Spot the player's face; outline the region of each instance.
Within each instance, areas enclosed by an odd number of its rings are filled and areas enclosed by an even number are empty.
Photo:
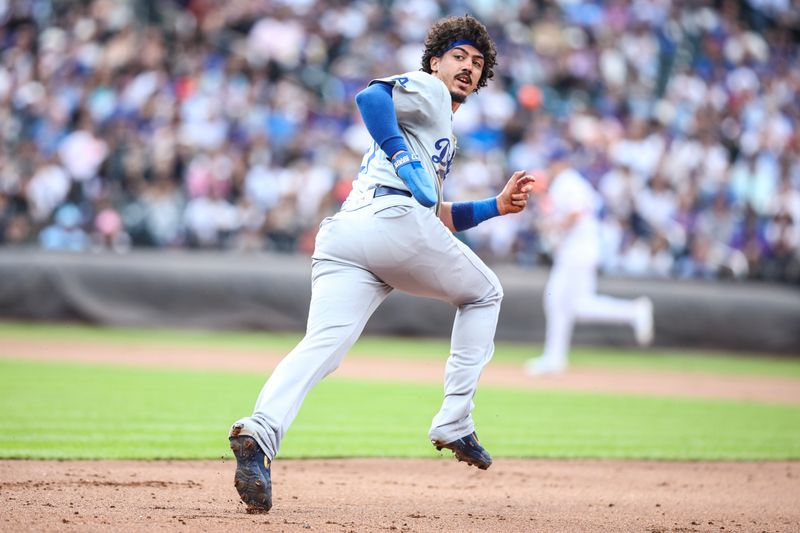
[[[466,99],[476,88],[484,66],[484,57],[477,49],[470,45],[464,44],[452,48],[440,57],[432,57],[431,62],[432,74],[445,83],[451,95],[454,104],[463,103]]]

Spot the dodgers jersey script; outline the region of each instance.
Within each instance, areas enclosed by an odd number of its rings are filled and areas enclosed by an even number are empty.
[[[456,144],[452,129],[451,98],[444,83],[430,74],[420,71],[416,71],[371,81],[393,84],[392,95],[399,125],[412,152],[416,153],[428,174],[436,179],[438,203],[442,202],[442,184],[450,169],[456,150]],[[361,200],[377,185],[385,185],[399,189],[408,190],[388,159],[392,154],[385,154],[374,141],[365,154],[351,193],[343,208],[350,209],[361,204]]]

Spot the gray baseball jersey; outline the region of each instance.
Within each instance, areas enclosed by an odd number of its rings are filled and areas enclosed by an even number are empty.
[[[238,434],[253,436],[270,460],[276,455],[283,438],[308,392],[323,378],[337,368],[375,310],[394,289],[449,302],[457,308],[451,339],[451,351],[445,368],[444,401],[429,430],[429,439],[447,443],[473,433],[472,401],[483,366],[492,358],[494,334],[503,293],[497,276],[463,243],[455,237],[439,219],[435,208],[425,208],[413,198],[400,195],[373,196],[377,184],[408,190],[381,149],[373,144],[365,156],[351,193],[339,213],[322,221],[316,240],[312,269],[312,294],[305,338],[280,362],[262,389],[252,416],[236,421],[244,427]],[[410,149],[417,153],[430,176],[438,181],[439,202],[441,198],[441,184],[448,172],[455,152],[450,94],[443,83],[433,76],[418,71],[380,80],[393,83],[393,96],[399,123]]]
[[[392,95],[399,125],[410,150],[418,155],[428,175],[435,179],[439,203],[442,199],[442,184],[450,169],[456,150],[456,142],[452,129],[451,97],[445,85],[437,78],[420,70],[372,81],[393,84]],[[348,209],[362,205],[364,197],[369,197],[371,189],[379,185],[385,185],[404,190],[409,189],[398,176],[388,157],[374,141],[363,158],[357,179],[353,182],[353,189],[343,208]]]

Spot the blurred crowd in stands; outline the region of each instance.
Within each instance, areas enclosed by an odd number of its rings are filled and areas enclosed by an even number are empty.
[[[800,3],[789,0],[606,0],[598,3],[575,0],[384,0],[379,2],[330,0],[0,0],[0,245],[83,251],[109,249],[122,253],[134,247],[183,248],[310,253],[319,221],[336,211],[347,194],[369,140],[354,106],[354,94],[374,78],[419,69],[423,38],[432,21],[444,15],[470,12],[485,23],[499,46],[496,77],[453,116],[460,150],[444,189],[448,199],[475,199],[495,195],[513,170],[544,168],[548,151],[557,143],[569,143],[573,163],[603,196],[603,271],[610,275],[655,277],[761,279],[800,283]],[[494,219],[463,234],[463,239],[487,260],[532,265],[546,263],[552,244],[538,232],[536,207],[518,215]]]

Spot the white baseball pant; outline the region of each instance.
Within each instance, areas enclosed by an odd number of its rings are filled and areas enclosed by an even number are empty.
[[[317,238],[312,268],[312,294],[305,337],[277,366],[260,393],[252,416],[236,421],[244,426],[240,434],[254,436],[270,460],[274,458],[287,431],[308,392],[323,378],[338,368],[345,355],[360,335],[369,318],[394,288],[416,295],[444,300],[457,307],[451,338],[451,351],[445,367],[443,404],[433,419],[429,434],[430,439],[450,442],[473,432],[472,401],[482,370],[493,356],[495,331],[503,293],[498,277],[465,245],[444,226],[434,212],[403,196],[385,196],[369,200],[358,209],[340,212],[322,222]]]
[[[546,335],[542,357],[556,364],[566,363],[568,356],[574,324],[578,322],[588,323],[627,324],[633,326],[636,319],[637,307],[635,301],[597,294],[597,262],[583,260],[573,257],[566,259],[557,257],[545,288],[544,307],[546,318]]]

